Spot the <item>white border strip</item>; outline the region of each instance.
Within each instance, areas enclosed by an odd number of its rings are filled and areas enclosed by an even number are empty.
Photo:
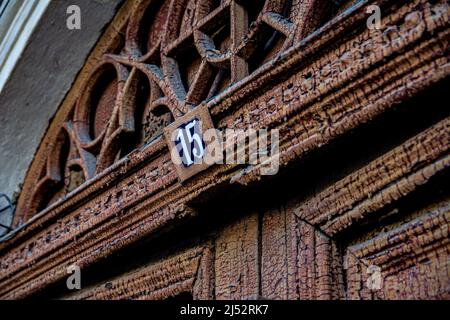
[[[5,35],[0,41],[0,93],[12,73],[36,26],[51,1],[52,0],[15,0],[15,2],[23,1],[21,5],[16,5],[9,3],[11,8],[7,7],[5,12],[1,19],[7,19],[12,21],[9,27],[5,26],[7,29],[6,33],[0,32]]]

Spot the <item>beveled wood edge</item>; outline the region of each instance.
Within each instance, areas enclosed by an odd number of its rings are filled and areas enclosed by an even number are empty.
[[[206,245],[184,250],[163,260],[155,262],[109,280],[104,283],[92,286],[69,295],[64,299],[71,300],[136,299],[141,300],[145,299],[158,300],[172,297],[185,292],[191,293],[195,299],[206,300],[213,298],[213,277],[211,277],[212,267],[212,261],[211,256],[213,248],[211,243],[207,243]]]

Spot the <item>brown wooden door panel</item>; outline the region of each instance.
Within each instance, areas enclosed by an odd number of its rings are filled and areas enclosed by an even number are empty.
[[[342,242],[328,236],[317,227],[297,217],[293,208],[271,209],[260,215],[252,214],[224,228],[219,234],[216,244],[215,277],[216,283],[216,299],[298,299],[303,300],[332,299],[449,299],[450,285],[450,244],[449,236],[450,203],[448,201],[414,213],[415,218],[408,222],[398,223],[387,232],[378,232],[374,230],[367,230],[362,241],[355,240]]]
[[[294,225],[292,220],[293,216],[282,209],[272,209],[265,213],[262,218],[261,243],[261,296],[268,299],[297,299],[298,294],[295,287],[296,277],[295,258],[296,246]]]
[[[216,299],[238,299],[254,299],[258,297],[259,293],[259,249],[258,245],[259,231],[258,215],[255,213],[243,218],[227,227],[220,233],[216,241],[215,277],[215,285]]]

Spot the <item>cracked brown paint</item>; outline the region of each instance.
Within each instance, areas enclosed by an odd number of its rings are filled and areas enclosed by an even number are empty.
[[[168,1],[126,1],[94,50],[52,122],[29,170],[17,209],[16,224],[29,222],[8,241],[0,243],[0,297],[10,299],[27,297],[65,279],[67,266],[74,264],[88,268],[148,237],[158,237],[161,230],[182,228],[179,223],[202,218],[191,203],[229,191],[235,186],[246,188],[269,184],[269,180],[260,176],[258,167],[231,165],[212,166],[181,185],[165,141],[160,136],[164,128],[198,105],[209,109],[215,128],[267,128],[280,130],[280,168],[288,172],[301,160],[334,144],[337,139],[406,103],[419,93],[447,78],[450,72],[449,49],[449,1],[365,1],[358,4],[346,0],[339,9],[315,0],[276,1],[244,1],[180,0]],[[118,275],[106,283],[99,283],[67,297],[75,299],[162,299],[188,292],[195,299],[413,299],[448,298],[449,284],[448,203],[431,204],[428,210],[417,209],[414,220],[401,222],[388,231],[356,243],[344,241],[343,233],[361,228],[371,219],[384,217],[383,209],[395,204],[448,171],[449,121],[448,115],[339,180],[315,192],[309,197],[265,209],[243,210],[237,208],[232,222],[224,223],[212,234],[199,236],[203,245],[186,249],[181,242],[178,252]],[[365,287],[369,264],[380,266],[386,287],[376,293]],[[380,31],[366,29],[366,5],[382,4],[383,14]]]
[[[116,300],[125,299],[143,300],[148,299],[155,300],[175,296],[184,292],[189,292],[195,299],[206,299],[211,298],[211,276],[209,275],[211,267],[211,251],[209,247],[199,247],[197,248],[189,249],[184,253],[174,257],[170,257],[162,262],[154,262],[152,265],[143,267],[119,278],[109,281],[101,286],[87,289],[80,293],[66,298],[75,300],[102,299]]]

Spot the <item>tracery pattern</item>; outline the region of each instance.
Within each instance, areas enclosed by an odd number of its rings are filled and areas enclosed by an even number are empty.
[[[104,55],[92,71],[79,95],[72,112],[61,127],[61,132],[53,144],[39,178],[25,206],[27,218],[56,201],[102,171],[140,145],[151,142],[161,134],[163,128],[176,118],[217,95],[232,85],[238,85],[241,80],[306,36],[338,10],[353,1],[290,0],[143,0],[137,2],[130,14],[123,43],[115,50]]]
[[[232,224],[217,232],[211,244],[212,255],[200,259],[205,267],[190,264],[185,268],[185,260],[198,261],[196,253],[184,255],[183,265],[164,258],[173,277],[152,278],[152,288],[148,289],[148,272],[161,269],[161,265],[151,265],[142,272],[121,275],[113,281],[84,292],[87,296],[116,297],[128,292],[135,298],[143,297],[158,298],[187,291],[195,298],[204,297],[247,299],[252,298],[281,299],[382,298],[448,298],[448,199],[424,208],[437,199],[426,191],[443,189],[446,170],[450,163],[448,153],[449,114],[440,111],[438,116],[417,127],[420,132],[410,132],[399,141],[371,157],[339,175],[313,182],[306,192],[295,190],[299,197],[291,203],[276,204],[267,212],[254,207],[251,214],[239,203],[225,213],[238,212]],[[239,85],[208,102],[217,128],[243,127],[253,123],[259,128],[272,127],[282,131],[280,165],[290,171],[298,159],[307,159],[309,154],[332,144],[351,131],[362,132],[363,124],[378,121],[380,116],[392,118],[392,128],[396,127],[397,119],[427,118],[433,111],[422,104],[448,84],[447,80],[420,99],[419,93],[449,76],[449,1],[410,0],[404,5],[394,1],[381,1],[386,4],[380,31],[366,29],[366,5],[379,2],[375,1],[360,2],[309,39],[298,44],[280,60],[266,65]],[[131,249],[131,245],[152,238],[158,258],[167,252],[157,244],[166,238],[160,231],[170,229],[174,235],[186,220],[199,216],[198,202],[220,204],[224,200],[217,194],[270,183],[253,170],[220,166],[184,185],[179,184],[163,139],[159,139],[147,147],[137,150],[100,173],[56,205],[47,208],[0,246],[2,254],[0,261],[0,294],[2,298],[24,298],[65,282],[68,265],[74,263],[85,269],[104,259],[118,265],[111,255]],[[89,70],[106,52],[122,57],[126,54],[125,28],[132,0],[126,2],[94,50],[102,48],[89,58],[51,125],[29,173],[21,200],[29,196],[39,169],[46,173],[48,154],[52,155],[51,167],[65,168],[70,148],[70,137],[59,133],[60,124],[73,122],[75,101]],[[386,290],[376,293],[364,289],[372,262],[388,273]],[[138,127],[139,121],[135,121],[135,132],[126,136],[138,138],[145,131],[148,137],[159,129],[156,121],[147,129]],[[92,110],[109,110],[100,101],[109,101],[109,95],[95,87],[96,99]],[[89,134],[99,135],[110,122],[94,118],[94,127],[87,126]],[[137,90],[150,94],[150,86],[144,74],[137,70]],[[113,92],[116,84],[107,78],[98,85]],[[149,112],[141,118],[148,122],[159,118]],[[66,189],[75,187],[77,179],[71,179]],[[162,70],[161,56],[154,66]],[[377,136],[377,140],[387,142],[386,135]],[[361,153],[352,154],[352,159],[361,159]],[[396,109],[399,103],[409,111]],[[63,194],[67,186],[59,182]],[[307,161],[301,167],[311,170]],[[135,98],[146,98],[139,91]],[[132,72],[125,62],[120,64]],[[382,224],[377,229],[372,222]],[[132,265],[128,260],[120,265]],[[128,152],[120,150],[119,157]],[[109,74],[116,73],[111,66]]]

